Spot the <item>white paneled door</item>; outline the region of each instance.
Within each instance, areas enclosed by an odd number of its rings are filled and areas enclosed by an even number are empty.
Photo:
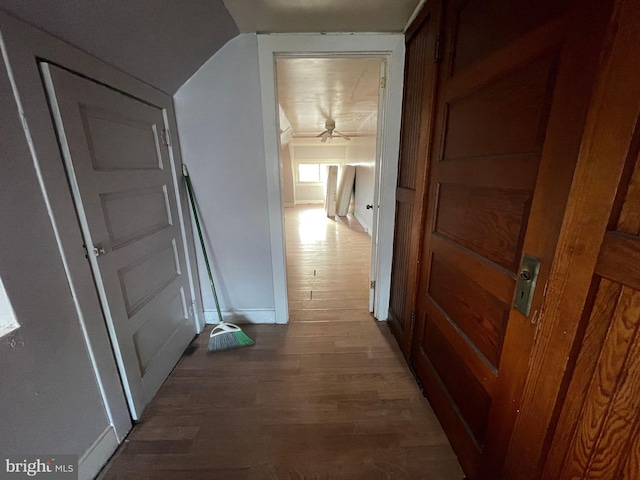
[[[42,70],[65,164],[95,281],[133,417],[137,419],[167,377],[196,332],[193,314],[174,184],[174,173],[165,139],[163,110],[140,100],[52,65],[43,64]]]

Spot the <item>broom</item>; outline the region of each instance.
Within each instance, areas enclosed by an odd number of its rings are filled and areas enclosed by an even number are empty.
[[[236,325],[224,322],[221,312],[210,266],[198,216],[196,203],[187,167],[183,163],[182,168],[193,213],[209,279],[219,320],[219,324],[211,332],[208,347],[209,352],[223,351],[255,345],[255,341],[245,333]]]

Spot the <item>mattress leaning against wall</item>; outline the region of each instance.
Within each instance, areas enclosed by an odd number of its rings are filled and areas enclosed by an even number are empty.
[[[340,177],[336,199],[336,214],[339,216],[347,216],[355,181],[356,167],[352,165],[345,165],[342,170],[342,174]]]

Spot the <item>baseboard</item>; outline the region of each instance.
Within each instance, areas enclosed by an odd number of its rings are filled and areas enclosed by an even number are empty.
[[[91,480],[95,478],[116,450],[118,446],[118,443],[115,431],[112,426],[108,426],[91,446],[82,456],[79,460],[78,469],[78,478],[81,480]]]
[[[231,310],[222,310],[222,315],[225,322],[241,324],[275,324],[276,320],[275,309],[235,309]],[[215,324],[219,323],[218,315],[216,310],[205,309],[205,319],[207,324]]]
[[[361,217],[358,213],[354,211],[354,216],[356,219],[361,225],[369,235],[371,238],[372,234],[372,226],[370,225],[364,220]]]
[[[296,201],[295,203],[295,206],[302,205],[322,205],[324,204],[324,200],[304,200],[300,201]]]
[[[284,202],[284,207],[287,208],[291,208],[295,206],[295,203],[289,202]]]

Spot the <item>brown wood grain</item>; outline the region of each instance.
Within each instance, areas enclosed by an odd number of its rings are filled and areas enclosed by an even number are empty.
[[[431,0],[426,3],[408,31],[406,38],[405,75],[402,122],[396,200],[396,213],[394,231],[394,253],[392,263],[389,317],[389,324],[401,347],[405,356],[409,356],[413,333],[412,319],[415,306],[422,231],[423,209],[425,198],[426,178],[433,123],[431,112],[435,97],[435,81],[438,67],[435,56],[437,38],[439,34],[441,0]]]
[[[486,268],[491,262],[469,250],[445,238],[436,234],[431,237],[431,249],[434,255],[436,255],[458,270],[463,271],[470,280],[480,285],[500,301],[507,304],[511,302],[513,295],[513,291],[515,284],[515,274],[504,269],[494,268]]]
[[[458,159],[506,156],[511,157],[540,151],[546,127],[550,97],[554,89],[548,87],[555,77],[555,55],[549,55],[532,61],[461,97],[449,99],[446,105],[446,117],[444,143],[441,155],[441,160],[448,161]]]
[[[519,445],[525,457],[512,475],[501,472],[514,424],[521,413],[520,398],[530,365],[529,358],[544,297],[544,288],[549,274],[580,147],[610,2],[542,2],[527,19],[518,13],[530,8],[519,2],[449,1],[443,8],[443,62],[438,79],[438,97],[434,111],[434,146],[430,165],[415,332],[411,360],[471,479],[528,478],[539,457],[532,447],[529,459],[526,444]],[[491,406],[487,416],[485,441],[472,447],[475,439],[454,394],[461,386],[434,376],[434,350],[444,354],[427,333],[427,319],[437,325],[444,341],[481,385],[490,385]],[[503,314],[491,308],[482,290],[511,306],[514,281],[523,251],[538,257],[542,263],[530,319],[510,309],[499,360],[495,342],[504,323]],[[482,365],[492,368],[494,381],[486,381]],[[444,261],[462,275],[444,273]]]
[[[640,237],[632,236],[617,231],[615,232],[609,232],[605,235],[596,266],[596,273],[599,275],[640,291]]]
[[[472,1],[461,3],[457,10],[455,28],[457,39],[457,45],[455,61],[451,68],[454,73],[465,69],[494,52],[503,49],[532,30],[559,15],[573,4],[570,0],[554,1],[546,1],[531,3],[504,2],[497,0],[490,0],[480,3]],[[489,25],[499,25],[503,28],[489,29],[485,27]]]
[[[438,255],[434,254],[431,266],[431,279],[429,285],[429,294],[438,305],[491,363],[496,369],[499,363],[509,306],[499,301],[479,284],[472,281],[461,271],[440,260]]]
[[[499,381],[490,419],[491,435],[488,439],[485,469],[495,478],[530,479],[539,475],[538,465],[547,449],[549,430],[554,424],[554,408],[542,415],[543,405],[554,398],[553,389],[547,390],[547,378],[551,384],[567,370],[563,367],[571,357],[571,351],[562,350],[564,343],[574,330],[565,328],[552,336],[558,347],[540,356],[537,347],[544,338],[541,334],[549,325],[547,319],[540,320],[542,314],[555,314],[556,303],[552,308],[548,303],[551,292],[550,274],[557,261],[558,240],[566,214],[567,202],[574,197],[570,192],[577,160],[584,149],[584,134],[605,30],[609,21],[612,2],[577,2],[565,18],[564,40],[559,47],[558,67],[555,87],[532,205],[522,251],[542,260],[537,289],[534,294],[529,318],[525,318],[516,310],[511,311],[503,348]],[[557,388],[567,387],[561,380]]]
[[[576,429],[575,418],[579,417],[583,408],[586,393],[597,365],[597,361],[608,331],[618,302],[622,287],[618,284],[605,279],[596,285],[597,290],[579,354],[576,362],[575,371],[563,405],[563,412],[558,422],[552,448],[546,461],[543,477],[549,479],[559,479],[567,455]]]
[[[434,323],[450,345],[455,351],[460,358],[464,359],[466,367],[472,372],[478,382],[482,385],[486,392],[492,395],[495,390],[495,386],[497,379],[497,371],[487,358],[478,354],[477,348],[460,330],[457,326],[446,314],[442,309],[438,307],[435,301],[429,301],[426,310],[430,322]],[[420,339],[427,333],[422,332]],[[425,338],[422,343],[426,342]]]
[[[426,354],[430,361],[434,371],[444,385],[453,403],[459,411],[462,418],[468,427],[478,445],[482,445],[485,436],[487,414],[491,404],[491,398],[464,363],[448,343],[446,339],[434,324],[427,320],[426,325],[424,346]]]
[[[603,46],[602,58],[606,61],[599,66],[596,83],[586,123],[580,152],[562,228],[545,297],[544,309],[531,358],[519,414],[516,420],[505,463],[504,476],[515,478],[535,478],[539,476],[565,397],[584,329],[584,321],[589,318],[589,312],[582,312],[592,293],[592,279],[597,257],[629,152],[640,104],[640,90],[638,86],[639,61],[628,62],[636,43],[622,39],[636,29],[638,9],[629,2],[625,16],[617,8],[610,22]],[[545,474],[545,478],[557,480],[551,467]],[[558,459],[563,453],[551,451],[550,458]],[[591,20],[601,22],[603,18],[610,18],[608,13]],[[630,22],[627,27],[621,28],[620,18]],[[560,438],[552,449],[562,447],[563,442]]]
[[[627,445],[630,441],[640,406],[640,376],[634,374],[640,367],[640,292],[624,287],[618,300],[611,322],[611,326],[597,362],[597,366],[591,381],[572,442],[560,478],[566,479],[590,477],[595,478],[613,478],[626,453]]]
[[[438,208],[436,212],[435,231],[507,269],[515,272],[518,267],[523,229],[526,224],[531,198],[529,192],[524,192],[464,186],[452,184],[442,184],[439,189]]]

